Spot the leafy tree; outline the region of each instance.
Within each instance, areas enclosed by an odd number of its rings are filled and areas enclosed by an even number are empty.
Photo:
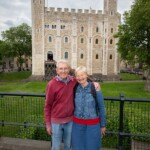
[[[10,57],[16,57],[19,65],[19,70],[22,70],[22,64],[24,63],[25,59],[25,57],[30,57],[31,55],[32,50],[31,37],[31,27],[29,26],[25,23],[22,24],[16,27],[11,27],[11,28],[7,30],[2,32],[3,43],[3,47],[2,54],[4,51],[6,55]]]
[[[135,0],[132,6],[130,11],[124,13],[124,22],[121,26],[120,24],[118,32],[115,36],[115,37],[119,38],[118,45],[118,51],[120,52],[122,60],[127,60],[129,64],[134,64],[138,63],[143,65],[142,66],[146,69],[148,74],[148,78],[146,88],[150,91],[150,45],[150,16],[149,18],[150,10],[150,1],[148,0]]]
[[[3,72],[4,70],[4,61],[2,61],[6,58],[4,57],[8,57],[8,53],[7,53],[6,49],[8,49],[8,46],[4,41],[0,40],[0,65],[2,65]]]

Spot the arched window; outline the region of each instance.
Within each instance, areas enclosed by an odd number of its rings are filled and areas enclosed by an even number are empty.
[[[97,53],[96,55],[96,59],[100,58],[99,57]]]
[[[97,32],[99,32],[99,28],[97,26],[96,31]]]
[[[68,52],[65,52],[64,54],[64,58],[67,59],[68,59]]]
[[[110,40],[110,44],[113,44],[113,40],[111,38]]]
[[[113,33],[113,28],[111,28],[111,33]]]
[[[68,43],[68,37],[65,37],[65,43]]]
[[[81,43],[84,43],[84,39],[82,37],[81,39]]]
[[[98,44],[98,39],[96,39],[95,42],[95,44]]]
[[[113,16],[114,14],[113,10],[112,12],[111,10],[110,15]]]
[[[50,35],[48,38],[49,43],[50,42],[52,42],[52,37]]]
[[[47,56],[47,60],[49,61],[53,61],[53,52],[52,51],[48,51]]]
[[[112,59],[112,54],[110,54],[110,59]]]
[[[81,53],[80,58],[83,59],[83,54],[82,55]]]
[[[52,29],[56,29],[56,25],[52,25]]]
[[[84,27],[82,25],[81,30],[82,33],[84,31]]]

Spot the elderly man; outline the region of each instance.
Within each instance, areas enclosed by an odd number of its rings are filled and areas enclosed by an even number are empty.
[[[77,82],[75,78],[75,77],[69,75],[70,70],[70,66],[66,60],[61,60],[57,62],[56,68],[57,76],[48,83],[46,93],[46,100],[44,110],[44,114],[46,125],[47,133],[52,136],[52,150],[60,150],[61,141],[62,139],[62,134],[63,136],[64,146],[64,150],[70,150],[71,144],[71,136],[73,120],[74,102],[74,93],[73,89]],[[99,88],[99,83],[94,85],[98,87],[96,88]]]

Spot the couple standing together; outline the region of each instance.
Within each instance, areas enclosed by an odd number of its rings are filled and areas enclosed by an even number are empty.
[[[105,110],[103,97],[101,91],[96,91],[95,89],[99,90],[100,88],[98,83],[94,83],[94,89],[96,96],[96,100],[93,96],[92,92],[93,82],[88,81],[88,77],[86,68],[82,66],[77,68],[75,71],[75,77],[69,75],[70,69],[68,62],[64,60],[60,60],[56,66],[57,76],[48,83],[46,91],[46,99],[44,109],[44,114],[46,125],[47,133],[52,136],[52,150],[60,150],[60,146],[63,137],[64,145],[64,150],[68,150],[72,147],[73,150],[100,150],[101,141],[101,137],[105,134],[106,126]]]

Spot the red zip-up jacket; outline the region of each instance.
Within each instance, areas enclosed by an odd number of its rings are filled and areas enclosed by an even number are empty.
[[[69,77],[69,79],[68,83],[65,83],[59,80],[58,77],[56,77],[49,82],[47,86],[46,93],[46,100],[44,110],[44,114],[46,125],[46,127],[51,127],[51,123],[56,123],[60,124],[69,122],[73,120],[74,102],[74,96],[73,89],[75,85],[77,82],[75,78],[71,76],[67,76]]]

